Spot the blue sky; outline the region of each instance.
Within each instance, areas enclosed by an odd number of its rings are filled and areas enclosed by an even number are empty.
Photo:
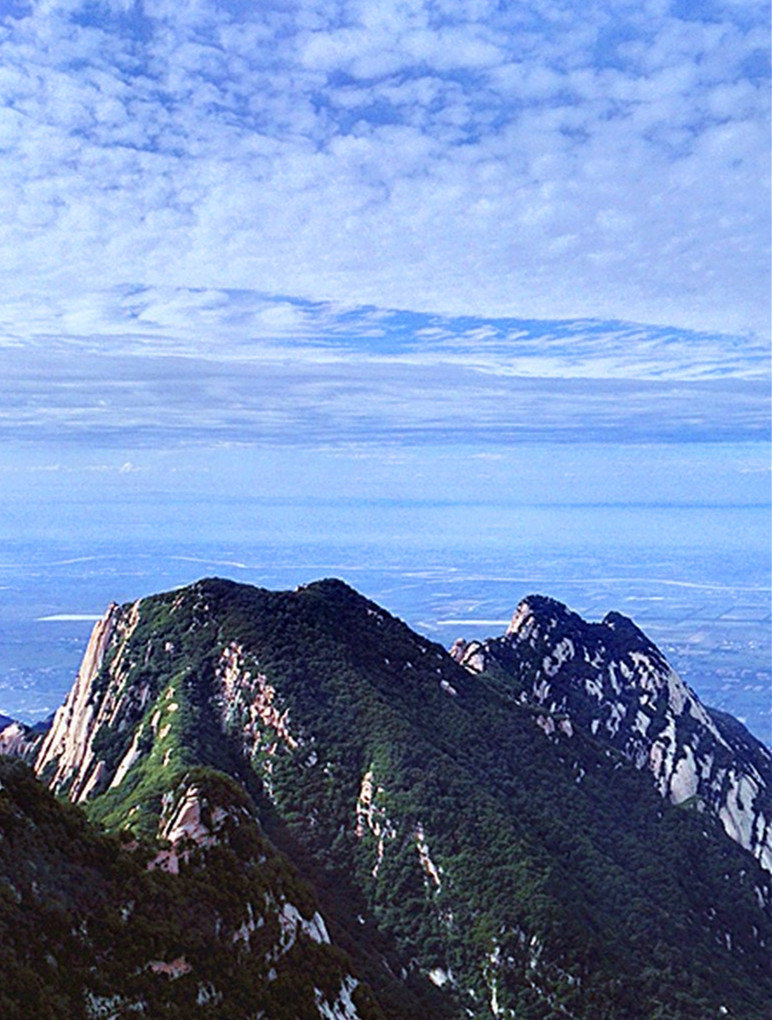
[[[76,490],[119,500],[127,492],[242,490],[258,479],[263,494],[455,499],[473,493],[533,501],[763,502],[769,499],[768,9],[754,2],[486,2],[482,0],[254,4],[238,2],[13,2],[0,2],[0,478],[9,500],[45,503]],[[10,510],[5,531],[25,522]]]

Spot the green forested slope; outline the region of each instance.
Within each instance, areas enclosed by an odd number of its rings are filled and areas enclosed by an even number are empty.
[[[103,724],[93,743],[112,776],[140,727],[139,756],[118,786],[94,797],[87,806],[93,818],[113,830],[128,826],[144,840],[156,834],[171,776],[197,765],[228,773],[255,799],[263,830],[313,885],[336,940],[349,951],[391,1015],[506,1017],[647,1018],[764,1017],[772,990],[767,967],[770,921],[757,902],[770,891],[763,872],[705,816],[665,805],[646,779],[618,755],[552,717],[521,705],[504,675],[470,676],[443,651],[338,581],[322,581],[292,592],[274,593],[215,579],[141,602],[138,624],[123,645],[112,647],[94,687],[95,702],[112,686],[144,685],[150,693],[122,728]],[[397,993],[389,972],[400,979],[403,991]]]
[[[332,1004],[353,969],[342,951],[317,940],[286,923],[282,907],[310,922],[318,906],[314,893],[261,836],[247,795],[225,776],[200,768],[176,776],[180,789],[195,786],[204,802],[232,812],[218,831],[217,844],[191,853],[177,875],[147,867],[158,847],[148,843],[140,847],[97,832],[80,809],[57,801],[21,762],[0,758],[0,1015],[5,1020],[74,1020],[87,1017],[145,1017],[187,1020],[195,1016],[236,1020],[260,1015],[295,1020],[318,1020],[317,992]],[[352,992],[361,1020],[384,1020],[385,1016],[363,985]]]

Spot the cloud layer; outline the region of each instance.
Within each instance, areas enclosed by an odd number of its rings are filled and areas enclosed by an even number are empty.
[[[552,373],[510,372],[498,354],[480,366],[475,351],[433,358],[428,353],[366,357],[301,349],[297,358],[289,347],[271,349],[266,357],[241,360],[212,357],[150,356],[39,350],[31,361],[28,349],[9,349],[0,355],[0,436],[5,440],[35,440],[60,445],[68,441],[128,448],[196,444],[293,445],[322,447],[343,444],[513,444],[533,441],[562,442],[670,443],[763,440],[768,436],[768,387],[764,381],[739,378],[645,378],[556,374],[568,356],[535,356],[538,367],[546,366]],[[604,356],[598,363],[601,368],[611,360]]]
[[[0,438],[143,449],[173,445],[272,444],[324,447],[345,444],[478,444],[503,446],[532,441],[654,443],[764,440],[769,436],[768,346],[752,339],[616,322],[495,319],[444,316],[266,297],[255,292],[132,287],[77,293],[65,298],[7,303],[0,318]]]
[[[88,319],[104,288],[177,288],[287,295],[307,301],[489,318],[626,320],[739,336],[765,335],[768,323],[766,189],[768,169],[765,11],[752,2],[545,2],[500,4],[482,0],[252,4],[237,1],[52,2],[7,4],[0,39],[0,259],[2,292],[22,306],[41,296]]]

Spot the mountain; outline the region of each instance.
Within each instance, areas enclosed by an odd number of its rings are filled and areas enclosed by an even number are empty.
[[[83,806],[91,821],[123,839],[113,865],[135,881],[168,883],[170,897],[203,890],[200,925],[175,927],[164,914],[134,933],[132,964],[117,971],[98,967],[77,986],[115,1001],[110,1015],[123,1016],[152,1001],[152,1016],[313,1017],[387,1016],[390,1020],[568,1017],[583,1020],[732,1017],[749,1020],[766,1016],[772,988],[768,967],[772,882],[755,856],[726,834],[717,801],[702,793],[676,806],[660,775],[642,767],[633,745],[617,742],[607,700],[581,701],[566,677],[565,698],[553,705],[535,671],[551,677],[568,658],[564,636],[535,624],[478,646],[456,644],[452,656],[338,580],[320,581],[289,592],[273,592],[210,578],[188,588],[110,608],[94,632],[74,687],[39,749],[35,769],[54,792]],[[300,960],[297,994],[258,1006],[275,985],[267,965],[278,944],[243,945],[237,932],[278,930],[287,911],[295,921],[295,941],[303,955],[322,950],[332,959],[315,970]],[[640,632],[620,616],[610,627],[619,700],[627,705],[621,665],[642,654]],[[724,775],[739,775],[740,724],[709,716],[733,757]],[[72,908],[87,932],[97,923],[85,905]],[[122,961],[122,927],[114,919],[115,961]],[[208,939],[215,945],[216,968],[202,962]],[[657,710],[646,733],[666,732]],[[250,980],[256,1005],[241,1005]],[[539,603],[551,620],[559,604]],[[117,878],[113,902],[128,894]],[[239,945],[238,964],[224,949]],[[284,974],[291,974],[299,961],[286,960]]]
[[[0,716],[0,755],[8,755],[30,761],[34,761],[44,737],[53,722],[53,714],[47,720],[31,725],[27,725],[6,716]]]
[[[705,707],[667,662],[655,645],[626,617],[612,611],[599,623],[588,623],[555,600],[534,595],[520,603],[504,636],[481,642],[456,641],[452,656],[472,673],[491,672],[505,678],[526,704],[542,707],[622,753],[633,765],[650,773],[660,794],[676,804],[688,803],[717,817],[730,837],[752,852],[767,871],[772,871],[772,754],[730,715]]]

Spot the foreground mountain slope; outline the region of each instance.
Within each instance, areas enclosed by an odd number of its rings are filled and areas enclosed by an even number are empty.
[[[36,768],[53,789],[85,804],[94,819],[149,840],[170,831],[164,813],[171,778],[181,769],[204,766],[233,776],[255,798],[263,830],[316,887],[324,916],[381,996],[392,973],[400,975],[413,1002],[423,1000],[425,1016],[620,1018],[736,1016],[763,1017],[772,988],[767,970],[769,880],[753,858],[727,838],[713,818],[666,805],[643,773],[561,713],[523,703],[509,676],[471,673],[446,653],[340,582],[325,580],[292,592],[269,592],[215,579],[111,611],[96,629],[78,680],[41,749]]]
[[[97,833],[78,809],[60,805],[21,762],[0,758],[0,968],[0,1014],[6,1020],[75,1020],[79,1018],[144,1016],[182,1020],[200,1017],[240,1018],[257,1016],[304,1020],[386,1020],[367,990],[352,973],[351,961],[332,945],[313,893],[261,835],[248,797],[231,780],[201,768],[178,775],[165,803],[166,849],[140,848]]]
[[[455,642],[453,656],[472,673],[491,672],[506,678],[523,702],[564,715],[573,725],[597,737],[651,775],[660,794],[677,804],[687,802],[717,817],[728,834],[757,857],[768,872],[772,870],[772,754],[732,716],[706,708],[669,665],[659,650],[627,617],[611,612],[599,623],[588,623],[554,599],[533,595],[520,603],[504,636],[481,642]]]

